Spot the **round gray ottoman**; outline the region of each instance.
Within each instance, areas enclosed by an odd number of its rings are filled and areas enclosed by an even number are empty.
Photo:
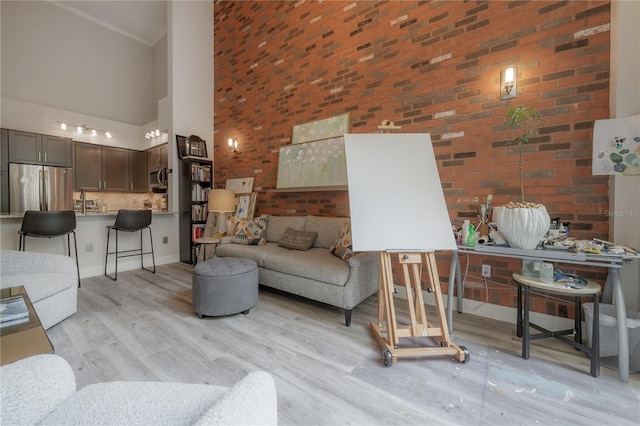
[[[199,263],[193,268],[192,289],[192,300],[193,308],[200,318],[204,316],[221,316],[239,313],[247,314],[252,307],[256,305],[258,298],[258,271],[256,262],[250,259],[229,257],[215,257],[207,261]]]

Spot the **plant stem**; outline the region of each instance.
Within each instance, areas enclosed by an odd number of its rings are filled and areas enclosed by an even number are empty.
[[[524,204],[525,199],[524,195],[523,176],[523,161],[524,145],[522,142],[520,145],[519,172],[520,172],[520,184],[521,196],[521,200]]]

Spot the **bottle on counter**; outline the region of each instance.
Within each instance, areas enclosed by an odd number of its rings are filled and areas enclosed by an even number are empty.
[[[469,237],[469,235],[470,229],[469,231],[470,224],[469,220],[464,220],[462,227],[461,243],[466,245]]]

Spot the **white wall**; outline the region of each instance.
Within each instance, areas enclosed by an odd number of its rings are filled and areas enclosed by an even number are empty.
[[[158,107],[159,102],[168,95],[168,75],[167,77],[168,65],[167,37],[165,34],[153,47],[152,65],[153,69],[152,75],[153,77],[152,92],[152,97],[155,110],[154,111],[154,117],[159,118]]]
[[[640,50],[638,46],[640,39],[640,2],[626,1],[613,1],[611,5],[611,79],[610,102],[611,118],[624,118],[640,114]],[[610,217],[610,235],[614,242],[640,249],[640,176],[612,176],[610,180],[610,209],[613,213]],[[631,265],[626,265],[622,272],[626,307],[635,310],[640,310],[640,261],[636,261]]]
[[[2,1],[1,43],[2,65],[2,96],[48,107],[76,112],[139,126],[153,120],[152,95],[152,48],[101,26],[47,2]]]
[[[161,128],[171,129],[169,133],[169,163],[174,170],[178,170],[178,162],[175,135],[198,135],[207,142],[207,148],[209,159],[213,154],[213,13],[213,6],[211,1],[181,1],[168,3],[168,70],[169,94],[171,110],[166,118],[172,122],[166,126],[160,121]],[[173,190],[170,194],[169,203],[175,211],[178,206],[178,198]],[[173,173],[171,178],[175,189],[178,184],[178,173]],[[188,50],[183,46],[189,46]]]

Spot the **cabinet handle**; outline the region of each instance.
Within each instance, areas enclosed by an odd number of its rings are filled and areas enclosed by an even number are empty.
[[[44,161],[46,164],[47,160],[47,154],[45,151],[44,156]]]
[[[99,189],[102,189],[102,181],[99,181]]]
[[[133,183],[131,180],[130,185],[130,191],[133,191]]]
[[[41,160],[41,152],[38,152],[38,162],[42,161]]]

